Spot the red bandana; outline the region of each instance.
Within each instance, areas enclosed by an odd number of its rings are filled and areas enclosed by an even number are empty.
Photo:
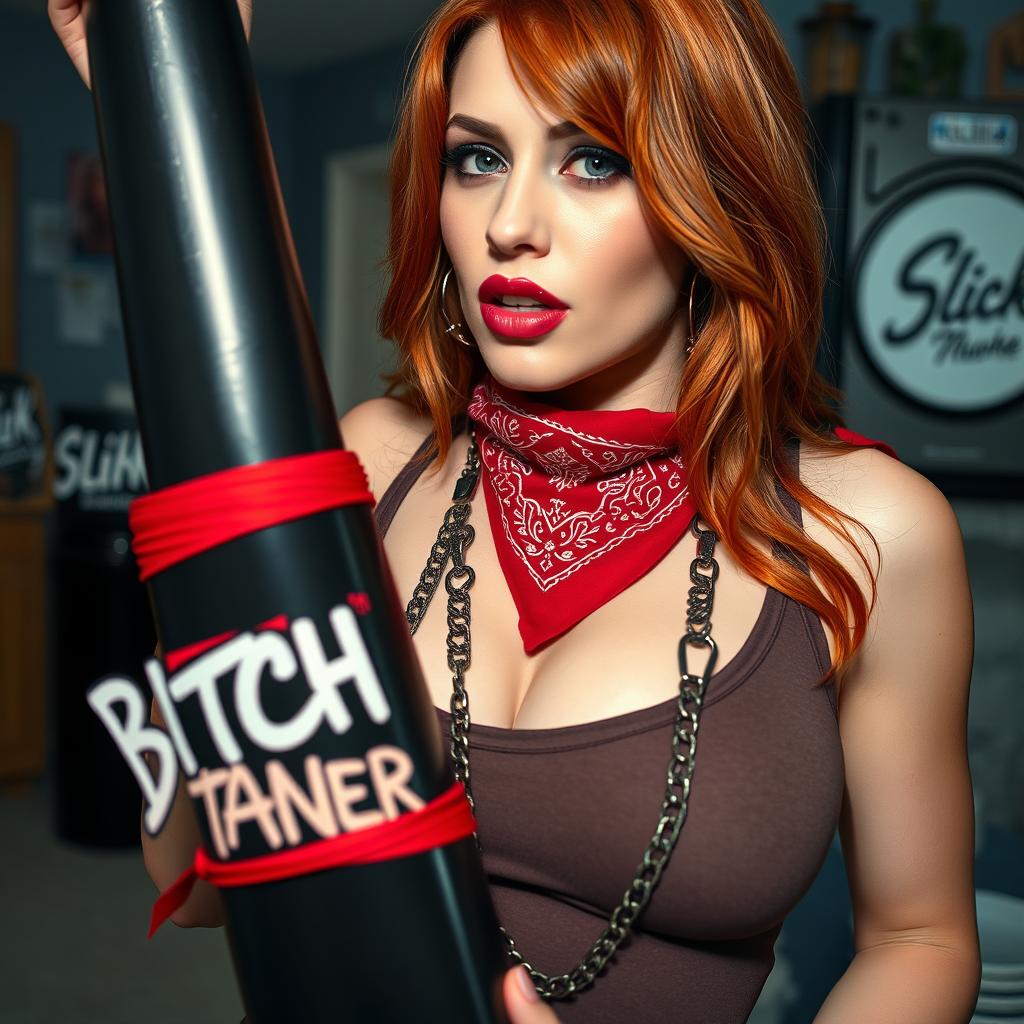
[[[685,467],[676,449],[674,414],[638,409],[617,411],[565,410],[540,403],[505,387],[488,375],[474,390],[467,414],[476,426],[488,515],[498,557],[519,613],[519,628],[527,654],[565,632],[651,570],[683,536],[695,514],[688,492]]]
[[[519,628],[526,654],[555,639],[650,571],[684,535],[696,512],[689,495],[685,466],[677,449],[673,413],[658,413],[641,408],[618,411],[566,410],[547,405],[503,386],[487,374],[474,390],[468,409],[478,442],[487,511],[499,561],[519,613]],[[891,446],[840,427],[834,433],[851,444],[875,446],[898,459]]]

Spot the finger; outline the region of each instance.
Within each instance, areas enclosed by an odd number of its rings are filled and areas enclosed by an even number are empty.
[[[542,1002],[526,970],[520,965],[507,972],[503,981],[503,987],[506,1008],[509,1014],[510,1024],[557,1024],[557,1018],[554,1012]]]
[[[71,31],[74,24],[81,15],[81,0],[49,0],[48,7],[48,15],[52,26],[62,40]]]
[[[48,5],[49,20],[58,38],[71,59],[75,68],[86,85],[90,85],[82,0],[49,0]]]
[[[69,10],[71,12],[70,17],[74,17],[79,11],[81,7],[81,0],[48,0],[48,12],[52,22],[56,16],[64,17]]]
[[[238,6],[247,40],[251,40],[251,30],[253,14],[253,0],[238,0]]]

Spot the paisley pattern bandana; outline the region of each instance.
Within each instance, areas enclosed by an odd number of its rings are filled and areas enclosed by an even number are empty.
[[[477,437],[487,512],[499,560],[519,614],[519,628],[526,654],[555,639],[651,570],[685,534],[695,513],[689,496],[685,467],[676,449],[674,414],[642,410],[565,410],[541,403],[524,393],[506,388],[487,374],[474,390],[467,410]]]

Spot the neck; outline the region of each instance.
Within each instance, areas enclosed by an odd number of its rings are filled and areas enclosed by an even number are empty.
[[[652,378],[623,380],[607,379],[612,375],[594,374],[564,387],[550,391],[532,393],[538,400],[565,410],[616,411],[641,408],[657,412],[676,412],[676,381],[664,373]]]

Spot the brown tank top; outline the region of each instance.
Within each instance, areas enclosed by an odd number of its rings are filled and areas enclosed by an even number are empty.
[[[830,658],[824,631],[817,614],[770,587],[753,630],[735,657],[710,679],[703,707],[687,818],[670,862],[629,943],[620,949],[604,975],[574,1000],[553,1003],[560,1020],[604,1024],[739,1024],[748,1018],[775,960],[773,948],[783,921],[811,885],[825,859],[838,822],[844,786],[844,767],[833,684],[817,686]],[[675,715],[675,698],[654,706],[589,723],[546,729],[511,729],[473,724],[470,737],[478,825],[491,892],[501,921],[533,967],[550,974],[571,970],[601,932],[631,880],[659,816]],[[382,536],[426,463],[405,465],[375,508]],[[780,488],[780,496],[797,523],[802,522],[799,506]],[[437,708],[437,719],[446,737],[451,723],[447,710]],[[798,448],[787,448],[798,466]],[[674,649],[678,636],[664,638]]]

